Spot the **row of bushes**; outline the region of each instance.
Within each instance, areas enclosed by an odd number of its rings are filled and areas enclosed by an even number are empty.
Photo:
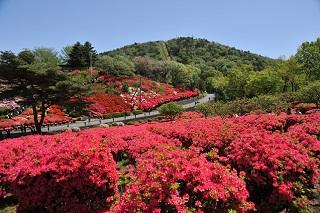
[[[245,98],[232,101],[228,102],[224,102],[220,101],[213,103],[211,102],[199,105],[196,107],[196,111],[203,113],[206,116],[218,115],[219,116],[226,116],[235,114],[242,115],[253,112],[258,114],[263,113],[269,113],[273,112],[275,113],[286,112],[290,108],[290,104],[291,98],[288,96],[284,97],[278,96],[265,95],[261,95],[250,99]]]

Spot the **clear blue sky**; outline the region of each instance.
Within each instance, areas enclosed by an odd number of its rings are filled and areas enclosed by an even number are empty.
[[[191,36],[206,39],[275,58],[282,55],[289,56],[295,53],[301,42],[314,40],[320,36],[320,0],[175,0],[20,0],[0,0],[0,50],[10,50],[17,52],[24,48],[32,48],[42,46],[51,47],[59,50],[64,46],[80,41],[89,41],[94,45],[98,52],[109,50],[136,42],[143,42],[153,40],[165,40],[180,36]]]

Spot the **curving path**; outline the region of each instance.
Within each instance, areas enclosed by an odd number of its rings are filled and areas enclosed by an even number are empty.
[[[102,124],[109,124],[115,122],[125,122],[138,119],[142,119],[151,117],[161,114],[156,110],[152,110],[154,111],[147,112],[137,115],[133,115],[122,117],[113,118],[107,119],[89,119],[82,121],[77,121],[73,123],[68,124],[64,124],[56,126],[42,127],[42,132],[45,133],[51,132],[50,133],[63,131],[64,130],[68,128],[86,128],[94,126],[98,126]],[[198,104],[209,102],[215,98],[215,94],[207,94],[207,95],[201,98],[197,99],[189,99],[178,101],[177,103],[183,106],[184,109],[189,109],[194,107]],[[20,131],[15,131],[11,133],[14,134],[20,134]],[[26,132],[30,132],[30,129],[29,131]]]

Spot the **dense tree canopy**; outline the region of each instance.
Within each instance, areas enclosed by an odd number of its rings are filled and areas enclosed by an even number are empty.
[[[134,73],[159,81],[170,83],[177,86],[197,88],[201,90],[216,93],[218,98],[224,100],[232,100],[245,97],[253,97],[257,95],[268,94],[274,94],[284,92],[295,92],[311,81],[320,79],[320,38],[315,41],[303,43],[298,50],[296,55],[287,59],[272,59],[248,52],[239,50],[203,39],[196,39],[188,37],[183,37],[165,41],[148,42],[140,44],[135,44],[104,53],[101,55],[117,56],[121,55],[127,57],[133,61],[135,66]]]
[[[257,70],[262,70],[272,60],[266,57],[251,53],[247,51],[243,51],[203,39],[196,39],[189,37],[182,37],[166,41],[148,42],[140,44],[134,44],[108,52],[102,53],[108,55],[125,55],[131,58],[139,56],[144,57],[149,57],[158,60],[170,59],[185,64],[206,64],[222,72],[226,71],[232,67],[242,64],[252,65]]]

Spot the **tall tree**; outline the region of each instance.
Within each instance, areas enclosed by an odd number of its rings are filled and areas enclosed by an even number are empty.
[[[72,51],[73,46],[69,45],[68,45],[64,47],[63,47],[61,51],[60,52],[60,56],[59,56],[61,61],[63,64],[67,64],[70,59],[70,55]]]
[[[267,94],[274,94],[282,92],[283,86],[284,88],[284,83],[280,76],[271,69],[269,68],[259,72],[252,73],[249,77],[247,84],[245,88],[246,96],[249,97],[253,97],[258,95]]]
[[[86,68],[86,69],[90,67],[91,63],[94,64],[97,58],[97,54],[94,48],[90,42],[85,42],[83,46],[80,42],[76,42],[72,47],[72,48],[69,54],[67,55],[69,56],[67,65],[71,68],[74,69],[79,69]]]
[[[95,62],[97,58],[97,53],[96,51],[90,42],[86,41],[83,46],[84,58],[85,56],[85,62],[88,68],[91,64],[92,65],[92,67]]]
[[[306,75],[303,71],[303,68],[301,64],[297,62],[296,58],[295,57],[291,57],[287,60],[279,59],[274,63],[273,67],[272,67],[277,74],[281,77],[284,83],[283,92],[295,92],[299,87],[302,82],[306,77]]]
[[[305,68],[310,79],[313,80],[315,79],[320,80],[320,39],[319,37],[316,41],[310,42],[306,42],[301,45],[295,57],[296,57],[299,62],[303,64],[304,68]]]
[[[35,127],[37,132],[41,134],[41,127],[44,121],[46,111],[51,105],[56,104],[64,105],[69,102],[71,97],[76,97],[83,96],[87,94],[88,89],[85,83],[74,79],[74,77],[69,73],[63,72],[58,65],[57,54],[52,49],[44,48],[38,48],[31,52],[34,56],[34,61],[25,60],[25,53],[17,56],[9,52],[2,52],[0,56],[0,78],[6,86],[4,90],[0,92],[0,98],[15,97],[21,97],[26,104],[32,106]]]

